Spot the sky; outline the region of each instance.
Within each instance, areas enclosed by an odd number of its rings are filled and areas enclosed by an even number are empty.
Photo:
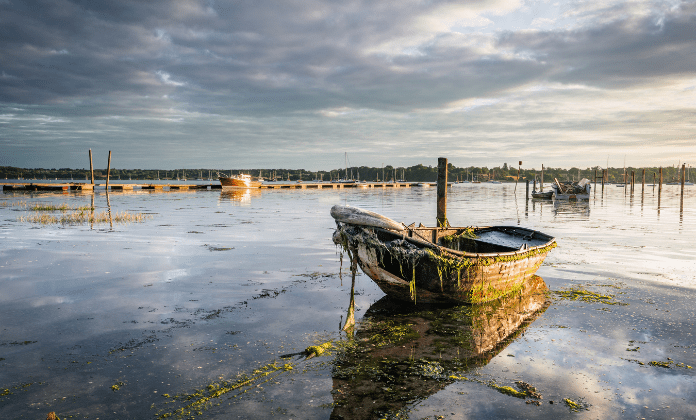
[[[0,166],[55,168],[89,168],[88,149],[93,151],[95,167],[106,167],[108,151],[112,150],[112,167],[127,169],[217,168],[222,169],[278,168],[326,170],[344,167],[347,155],[350,166],[385,166],[437,165],[438,156],[459,167],[516,165],[521,160],[524,168],[557,167],[599,167],[696,165],[696,1],[533,0],[478,0],[456,1],[422,0],[239,0],[233,1],[197,0],[64,0],[34,1],[0,0]]]

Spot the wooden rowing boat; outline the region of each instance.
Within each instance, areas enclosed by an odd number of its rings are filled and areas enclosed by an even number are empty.
[[[549,190],[544,192],[539,191],[539,192],[535,191],[531,192],[532,198],[539,199],[552,199],[553,197],[553,190]]]
[[[337,225],[332,241],[347,251],[351,259],[356,258],[361,268],[386,294],[401,300],[423,303],[440,303],[453,302],[476,303],[491,301],[521,288],[532,277],[556,243],[553,237],[534,230],[515,226],[465,227],[443,227],[405,226],[378,214],[353,207],[336,205],[330,211]]]

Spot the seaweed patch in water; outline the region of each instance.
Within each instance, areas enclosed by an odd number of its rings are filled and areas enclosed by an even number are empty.
[[[571,411],[578,412],[584,409],[587,410],[589,409],[582,404],[582,403],[571,400],[567,398],[563,399],[563,400],[565,404]]]
[[[564,299],[572,300],[576,301],[579,300],[590,303],[600,303],[610,305],[618,305],[625,306],[629,305],[626,303],[614,301],[614,295],[604,295],[594,292],[578,288],[571,288],[568,290],[556,291],[552,292]]]
[[[500,386],[492,382],[488,384],[489,387],[494,389],[503,394],[512,396],[518,398],[530,398],[541,399],[542,395],[539,393],[535,387],[525,382],[521,381],[518,381],[514,383],[519,389],[519,391],[509,386]]]
[[[117,381],[114,385],[111,386],[112,391],[115,392],[119,390],[119,389],[125,385],[125,383],[121,381]]]
[[[669,357],[667,361],[651,361],[647,364],[651,366],[666,368],[670,369],[674,367],[678,367],[688,369],[692,369],[692,367],[683,363],[676,363],[672,360]]]
[[[373,345],[378,348],[389,345],[393,345],[419,338],[419,334],[410,327],[410,324],[398,325],[392,320],[371,324],[366,330],[370,331],[370,336],[368,340]]]
[[[312,358],[316,356],[321,356],[325,352],[333,347],[331,340],[320,345],[310,346],[305,349],[306,354],[308,359]]]
[[[293,370],[293,365],[289,363],[279,365],[273,362],[255,369],[250,375],[245,374],[240,375],[236,381],[231,381],[223,380],[211,383],[204,388],[196,391],[190,394],[181,394],[173,396],[166,394],[161,395],[168,400],[167,404],[172,404],[178,402],[186,403],[185,405],[171,412],[167,412],[160,410],[157,414],[157,419],[174,418],[192,418],[199,415],[211,405],[214,400],[226,394],[235,391],[239,392],[231,397],[231,399],[246,392],[254,386],[258,386],[275,378],[272,374],[278,372],[278,374]]]

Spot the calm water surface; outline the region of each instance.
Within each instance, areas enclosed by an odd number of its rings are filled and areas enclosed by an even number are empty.
[[[364,418],[458,419],[477,418],[696,418],[696,326],[696,249],[696,188],[688,187],[681,205],[678,186],[664,186],[658,205],[657,189],[638,187],[634,195],[612,185],[596,192],[588,203],[570,203],[524,200],[524,186],[471,184],[450,188],[447,217],[452,225],[522,225],[556,236],[558,244],[537,272],[551,291],[540,306],[504,302],[483,308],[424,309],[394,304],[364,275],[356,276],[356,334],[341,332],[350,299],[350,272],[331,240],[334,225],[328,211],[333,204],[348,204],[376,211],[400,222],[435,224],[435,188],[287,191],[112,192],[107,199],[112,212],[144,213],[150,217],[141,223],[49,225],[21,221],[33,203],[96,207],[97,211],[108,210],[106,194],[4,192],[0,203],[0,419],[38,419],[53,411],[61,418],[85,419],[202,418],[291,418],[295,419]],[[423,320],[431,332],[384,347],[371,341],[380,325],[416,325]],[[475,356],[477,343],[432,346],[421,339],[425,337],[476,337],[495,342]],[[311,360],[299,354],[309,346],[332,341],[335,349]],[[504,392],[505,386],[519,390],[519,381],[535,386],[538,397],[517,398]],[[570,290],[594,292],[595,299],[573,299]],[[577,412],[564,403],[564,398],[579,403]],[[383,358],[382,369],[370,363]]]

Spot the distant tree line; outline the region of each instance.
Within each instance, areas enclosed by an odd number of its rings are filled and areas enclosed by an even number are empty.
[[[122,169],[110,168],[110,180],[178,180],[217,179],[218,174],[232,174],[245,173],[270,179],[297,181],[352,179],[371,181],[385,181],[400,180],[414,182],[435,182],[437,178],[437,167],[420,165],[406,167],[397,167],[390,165],[382,167],[351,167],[320,171],[309,171],[302,169],[250,169],[252,170],[202,168],[198,169]],[[89,170],[64,168],[57,169],[27,168],[0,166],[0,179],[50,180],[55,179],[81,181],[89,179]],[[504,164],[498,167],[458,167],[448,164],[448,181],[476,180],[483,181],[493,180],[515,182],[518,176],[518,168]],[[602,169],[598,167],[581,169],[574,167],[569,169],[557,168],[544,168],[544,182],[549,183],[558,178],[559,182],[576,181],[585,178],[593,180],[595,173],[601,177]],[[642,182],[642,168],[629,167],[625,168],[608,168],[608,182],[623,182],[625,173],[629,182],[631,174],[635,173],[636,182]],[[541,168],[522,168],[519,172],[519,181],[541,179]],[[664,182],[679,181],[679,167],[662,167]],[[647,182],[652,182],[654,175],[659,182],[659,167],[645,168]],[[95,180],[105,180],[107,173],[107,169],[94,169]]]

